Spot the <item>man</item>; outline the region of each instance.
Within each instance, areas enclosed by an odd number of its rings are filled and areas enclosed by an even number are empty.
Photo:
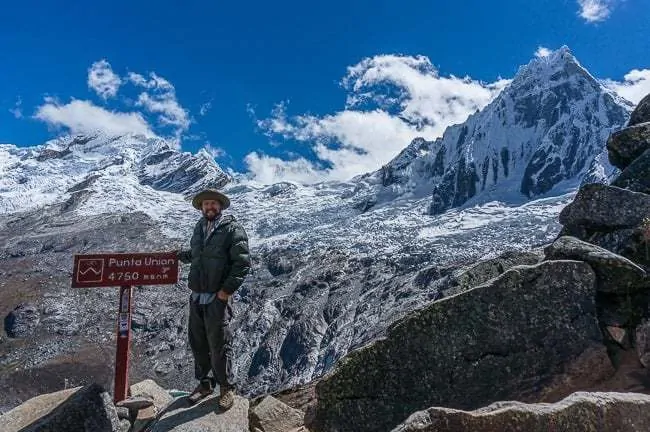
[[[232,353],[232,334],[229,324],[232,317],[232,294],[239,288],[250,269],[250,262],[248,240],[245,230],[231,215],[222,215],[222,211],[228,208],[230,204],[229,198],[221,192],[209,189],[201,192],[194,197],[192,204],[195,208],[202,211],[203,216],[195,226],[190,243],[192,249],[177,252],[180,262],[191,263],[188,278],[188,285],[191,290],[188,332],[195,363],[195,377],[199,380],[199,384],[189,397],[189,401],[193,404],[212,393],[217,382],[220,388],[219,407],[224,410],[230,409],[234,401],[235,389],[231,371]],[[213,377],[208,376],[211,370]]]

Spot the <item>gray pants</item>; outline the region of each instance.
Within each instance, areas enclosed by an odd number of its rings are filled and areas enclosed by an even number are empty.
[[[212,369],[214,379],[221,386],[234,386],[231,370],[232,360],[232,334],[229,323],[232,317],[232,310],[229,299],[228,304],[216,298],[211,303],[201,304],[190,299],[190,309],[188,330],[190,347],[193,353],[195,364],[195,377],[199,380],[208,379],[209,373]]]

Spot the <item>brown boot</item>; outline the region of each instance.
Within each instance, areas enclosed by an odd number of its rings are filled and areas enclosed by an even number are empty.
[[[192,405],[196,404],[197,402],[213,393],[213,388],[210,379],[203,379],[199,384],[194,390],[188,397],[188,402]]]
[[[221,410],[225,411],[231,408],[234,402],[235,396],[235,391],[234,387],[230,386],[220,386],[220,396],[218,400],[218,404]]]

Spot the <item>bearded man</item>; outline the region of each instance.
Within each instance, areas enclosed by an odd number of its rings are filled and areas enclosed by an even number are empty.
[[[219,383],[220,393],[218,401],[220,409],[227,410],[232,406],[235,398],[235,385],[231,371],[232,357],[232,330],[229,325],[233,315],[232,306],[232,294],[239,288],[249,271],[251,266],[247,235],[241,224],[231,215],[222,215],[222,211],[230,206],[230,198],[216,190],[208,189],[197,194],[192,201],[192,205],[203,213],[195,227],[190,241],[191,249],[177,252],[178,259],[182,262],[191,264],[188,277],[188,286],[191,290],[188,333],[195,364],[195,376],[199,383],[189,397],[189,401],[193,404],[213,393],[215,386]]]

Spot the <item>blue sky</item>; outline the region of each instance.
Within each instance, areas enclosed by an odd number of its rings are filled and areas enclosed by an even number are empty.
[[[463,121],[470,112],[487,104],[522,64],[547,50],[566,45],[597,78],[606,79],[625,96],[632,100],[650,91],[650,24],[647,19],[650,0],[461,1],[389,1],[379,0],[311,2],[254,0],[247,2],[115,2],[93,6],[87,2],[11,2],[4,5],[0,19],[0,48],[4,61],[0,71],[0,142],[32,146],[63,133],[103,129],[116,134],[131,131],[158,135],[178,140],[183,149],[194,151],[207,146],[222,164],[238,171],[253,170],[263,182],[284,178],[308,181],[325,176],[341,179],[381,166],[418,134],[434,139],[447,125]]]

